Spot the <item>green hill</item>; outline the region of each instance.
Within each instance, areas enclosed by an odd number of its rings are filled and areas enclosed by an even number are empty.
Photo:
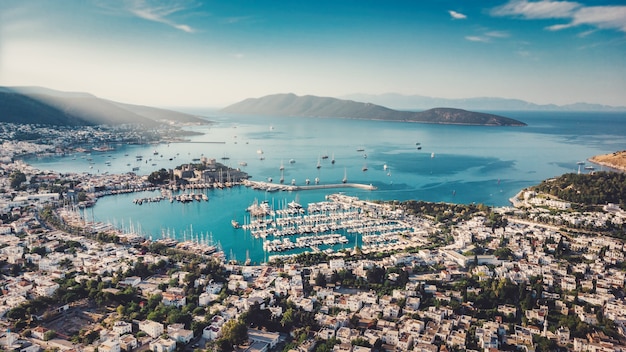
[[[227,113],[273,115],[284,116],[329,117],[375,120],[397,121],[442,124],[483,125],[496,126],[525,126],[525,123],[512,119],[496,115],[450,108],[437,108],[420,112],[400,111],[373,104],[327,97],[307,96],[297,96],[293,94],[278,94],[257,98],[250,98],[226,107],[222,111]]]

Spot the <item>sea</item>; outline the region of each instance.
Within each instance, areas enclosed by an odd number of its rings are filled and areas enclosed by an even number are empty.
[[[168,169],[206,157],[247,172],[252,180],[277,182],[282,176],[287,184],[304,185],[307,179],[313,184],[316,178],[320,184],[340,184],[344,176],[349,182],[375,186],[376,190],[349,188],[270,192],[243,187],[207,190],[208,202],[173,203],[167,202],[135,204],[132,199],[159,195],[157,191],[101,197],[95,206],[84,213],[86,219],[107,223],[126,231],[133,231],[153,240],[165,237],[216,244],[229,259],[257,263],[265,262],[272,253],[263,252],[262,239],[255,239],[247,230],[232,228],[231,219],[245,224],[249,218],[246,208],[255,202],[266,201],[277,210],[294,200],[306,207],[308,203],[324,201],[327,194],[342,193],[366,200],[416,200],[497,206],[510,206],[509,199],[524,188],[565,173],[590,172],[586,167],[592,166],[597,170],[606,169],[587,161],[590,157],[626,149],[626,112],[493,112],[528,123],[526,127],[507,127],[444,125],[331,118],[224,115],[216,111],[191,111],[207,118],[212,124],[186,128],[203,134],[190,137],[188,142],[139,145],[110,144],[113,150],[102,152],[92,151],[90,157],[80,153],[61,156],[31,157],[24,160],[40,170],[85,173],[121,173],[134,172],[143,175],[162,168]]]

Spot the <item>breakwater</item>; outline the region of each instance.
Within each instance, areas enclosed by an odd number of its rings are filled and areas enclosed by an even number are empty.
[[[241,183],[245,186],[255,189],[269,191],[288,191],[311,190],[329,189],[342,188],[356,188],[366,190],[376,190],[377,188],[371,184],[348,183],[328,184],[302,185],[290,185],[278,184],[267,182],[259,181],[245,180]]]

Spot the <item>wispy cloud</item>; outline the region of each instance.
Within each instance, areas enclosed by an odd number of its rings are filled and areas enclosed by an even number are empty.
[[[186,24],[178,23],[168,17],[196,6],[194,4],[184,1],[167,1],[167,2],[155,0],[125,0],[125,6],[126,10],[135,16],[150,21],[152,21],[164,24],[176,29],[189,33],[193,33],[196,31],[192,27]]]
[[[531,2],[526,0],[511,0],[507,3],[491,10],[491,14],[495,16],[517,16],[528,19],[568,18],[572,16],[575,10],[581,7],[581,5],[575,2],[563,1],[552,1],[548,0]]]
[[[469,41],[476,42],[481,42],[486,43],[490,41],[490,40],[488,37],[484,36],[466,36],[465,39]]]
[[[510,36],[508,32],[504,31],[487,31],[483,29],[484,33],[480,35],[466,36],[465,39],[469,41],[476,42],[488,43],[492,41],[492,39],[496,39],[507,38]]]
[[[570,23],[557,24],[546,27],[547,30],[553,31],[557,31],[582,25],[587,25],[595,27],[599,29],[611,29],[626,32],[626,6],[586,6],[577,2],[544,0],[540,1],[516,0],[511,0],[507,3],[491,10],[491,15],[505,17],[505,16],[518,17],[526,19],[569,19]]]
[[[448,10],[449,13],[453,20],[454,19],[466,19],[467,17],[466,15],[452,10]]]
[[[490,31],[484,34],[487,35],[487,36],[495,38],[507,38],[510,36],[508,32],[504,31]]]

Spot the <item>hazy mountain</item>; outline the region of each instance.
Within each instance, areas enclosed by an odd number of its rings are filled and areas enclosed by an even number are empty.
[[[110,125],[125,124],[141,124],[147,127],[158,125],[163,120],[182,122],[193,122],[202,123],[207,121],[194,116],[173,111],[149,107],[126,104],[99,98],[88,93],[72,92],[63,92],[41,87],[0,87],[0,122],[24,123],[77,126],[106,124]]]
[[[542,111],[626,111],[626,106],[621,106],[617,107],[597,104],[579,103],[558,106],[553,104],[541,105],[517,99],[494,98],[486,97],[463,99],[452,99],[429,97],[417,95],[405,95],[394,93],[388,93],[379,95],[361,94],[350,94],[341,98],[361,101],[365,101],[398,109],[417,110],[427,109],[437,106],[443,106],[457,108],[474,110],[491,111],[537,110]]]
[[[378,120],[401,121],[426,123],[449,124],[511,126],[524,126],[524,123],[516,120],[496,115],[449,108],[438,108],[420,112],[400,111],[373,104],[333,98],[312,96],[297,96],[293,94],[277,94],[258,98],[250,98],[222,109],[223,112],[231,113],[293,116],[332,117]]]

